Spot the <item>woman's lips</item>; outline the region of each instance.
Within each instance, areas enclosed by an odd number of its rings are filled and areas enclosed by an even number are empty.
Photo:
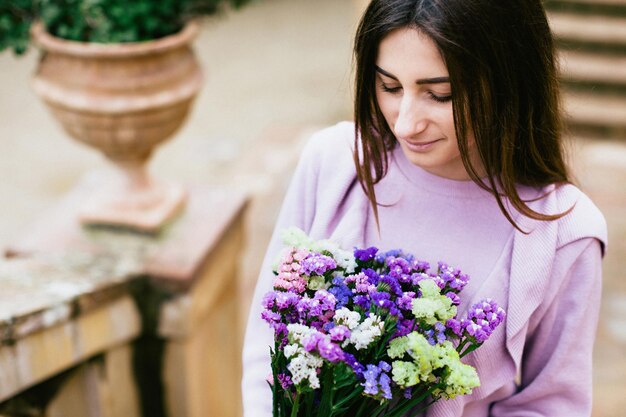
[[[435,139],[437,140],[418,142],[412,142],[407,140],[403,140],[408,149],[414,152],[426,152],[430,150],[434,145],[436,143],[442,139]]]

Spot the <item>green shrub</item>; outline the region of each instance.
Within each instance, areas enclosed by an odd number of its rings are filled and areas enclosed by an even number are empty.
[[[65,39],[88,42],[108,43],[133,42],[155,39],[175,33],[191,18],[215,13],[225,6],[240,7],[251,0],[0,0],[0,51],[12,48],[17,55],[23,53],[28,47],[30,26],[35,19],[40,19],[51,34]]]

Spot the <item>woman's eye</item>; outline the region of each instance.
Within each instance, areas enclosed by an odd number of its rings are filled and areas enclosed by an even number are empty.
[[[388,85],[384,83],[381,83],[380,86],[382,90],[383,91],[389,93],[396,93],[398,92],[403,88],[398,86],[397,87],[393,87]]]
[[[431,92],[429,92],[430,97],[435,101],[441,103],[446,103],[452,100],[452,95],[438,95]]]

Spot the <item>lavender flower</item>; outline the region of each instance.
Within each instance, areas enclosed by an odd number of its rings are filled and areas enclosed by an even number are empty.
[[[496,302],[490,299],[485,299],[473,305],[468,312],[467,319],[461,320],[460,324],[462,329],[479,344],[487,340],[495,329],[505,318],[505,313],[503,309],[498,306]]]
[[[447,287],[456,292],[460,292],[465,286],[469,280],[469,276],[461,273],[461,272],[458,268],[454,268],[445,263],[440,261],[438,264],[438,269],[439,275],[444,285],[445,286],[441,288]]]
[[[310,276],[314,274],[320,276],[324,275],[328,271],[337,268],[337,264],[334,259],[328,256],[322,254],[316,253],[310,253],[301,263],[301,272],[306,275]]]
[[[446,321],[446,328],[450,329],[455,335],[460,337],[462,335],[462,331],[461,322],[455,318],[451,318]]]
[[[368,279],[368,282],[375,286],[377,285],[380,279],[380,275],[374,270],[370,268],[366,268],[361,272],[366,275]]]
[[[435,344],[439,344],[443,343],[446,339],[445,332],[446,326],[439,322],[438,322],[430,329],[425,331],[424,333],[430,345],[434,346]]]
[[[336,308],[341,308],[348,304],[352,297],[352,291],[349,289],[344,280],[341,276],[334,277],[332,282],[333,286],[332,286],[327,290],[336,297]]]
[[[391,295],[384,291],[374,291],[370,293],[370,297],[373,304],[379,309],[386,310],[390,315],[397,316],[401,314],[395,303],[391,299]]]
[[[293,386],[293,382],[290,376],[284,373],[279,373],[277,376],[279,382],[281,386],[284,390],[289,390],[290,387]]]
[[[353,287],[352,292],[357,293],[367,293],[375,289],[375,287],[370,281],[369,277],[364,273],[359,273],[359,274],[347,276],[344,283]]]
[[[391,275],[382,275],[378,285],[378,288],[393,294],[397,296],[402,296],[403,292],[402,288],[399,282],[398,278],[390,274]]]
[[[365,370],[365,367],[356,360],[355,356],[349,353],[345,352],[344,353],[344,362],[351,367],[355,374],[357,378],[357,379],[361,380],[364,378],[363,374]]]
[[[459,305],[461,301],[459,295],[451,291],[450,291],[445,294],[445,296],[451,299],[453,305]]]
[[[363,262],[367,262],[371,261],[375,259],[375,256],[378,251],[379,250],[375,247],[369,247],[366,249],[361,249],[355,248],[354,253],[354,257],[358,260]]]
[[[407,291],[402,294],[396,301],[397,306],[402,310],[410,311],[412,308],[412,302],[415,297],[416,297],[416,293],[412,291]]]
[[[329,336],[318,332],[313,332],[303,339],[303,348],[308,352],[317,351],[322,358],[327,360],[332,363],[335,363],[344,359],[344,355],[342,350],[339,346],[332,342]]]
[[[405,336],[412,332],[415,328],[415,324],[414,320],[404,319],[403,320],[399,320],[396,326],[396,332],[392,335],[392,339],[395,338]]]
[[[364,311],[369,311],[371,306],[371,301],[369,296],[365,295],[355,295],[353,299],[354,304],[359,307]]]
[[[330,336],[332,341],[337,342],[341,342],[345,340],[345,339],[349,339],[351,334],[350,330],[346,326],[342,325],[334,325],[328,332]],[[335,324],[333,323],[328,323],[331,324]]]
[[[398,281],[402,283],[410,283],[411,264],[406,259],[399,257],[388,257],[386,260],[387,267],[389,268],[389,276],[393,277]]]
[[[386,399],[391,399],[392,397],[390,385],[390,378],[387,373],[391,370],[391,366],[387,362],[382,361],[381,360],[377,366],[372,364],[367,365],[366,370],[362,373],[366,381],[360,385],[364,386],[364,393],[379,399],[383,398]]]

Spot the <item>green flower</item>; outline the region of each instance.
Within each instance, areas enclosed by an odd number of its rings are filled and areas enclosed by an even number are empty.
[[[326,289],[330,286],[326,284],[325,279],[323,276],[319,276],[315,275],[311,277],[310,277],[307,284],[307,288],[310,290],[316,291],[322,289]]]
[[[392,378],[395,383],[404,388],[415,386],[421,382],[436,383],[441,387],[435,390],[433,394],[436,397],[448,398],[471,393],[473,389],[481,384],[475,369],[471,366],[462,363],[458,353],[451,342],[447,341],[441,344],[430,345],[425,337],[417,332],[413,332],[406,336],[397,338],[390,342],[387,352],[388,356],[393,359],[405,359],[392,362]],[[434,374],[441,375],[437,378]]]
[[[438,286],[433,280],[427,279],[419,282],[419,286],[422,294],[421,298],[417,298],[412,301],[412,310],[413,314],[417,319],[425,322],[426,324],[433,325],[438,322],[444,323],[448,320],[456,316],[457,311],[456,306],[452,304],[452,300],[446,296],[441,294]]]

